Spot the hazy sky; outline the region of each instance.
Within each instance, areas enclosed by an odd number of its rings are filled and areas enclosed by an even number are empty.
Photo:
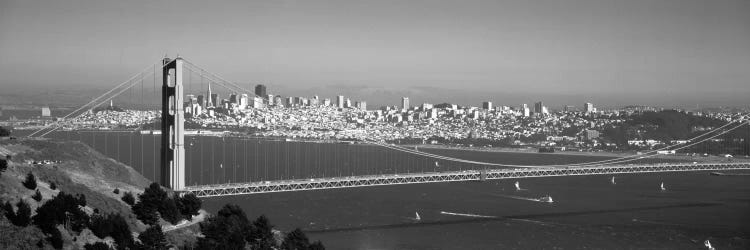
[[[253,81],[271,82],[268,90],[286,95],[319,95],[327,97],[344,93],[376,103],[396,104],[401,95],[411,95],[412,103],[452,101],[478,106],[482,99],[509,106],[543,100],[552,105],[574,104],[590,101],[603,105],[620,105],[642,103],[657,105],[750,105],[750,0],[625,0],[413,1],[355,1],[204,1],[66,1],[0,0],[0,92],[13,91],[8,89],[54,89],[74,85],[93,86],[104,89],[124,79],[168,53],[171,57],[178,53],[191,61],[232,81],[247,83]]]

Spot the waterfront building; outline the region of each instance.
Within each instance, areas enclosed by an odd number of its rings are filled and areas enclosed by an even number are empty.
[[[51,112],[50,108],[45,106],[46,107],[42,107],[41,112],[41,116],[44,117],[49,117],[51,116]]]

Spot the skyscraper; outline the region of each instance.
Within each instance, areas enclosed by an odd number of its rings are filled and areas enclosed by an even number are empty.
[[[493,103],[489,101],[485,102],[483,102],[483,109],[490,111],[493,110]]]
[[[211,86],[211,82],[208,82],[208,86],[206,98],[207,98],[206,103],[205,102],[206,107],[213,107],[216,100],[212,98],[214,98],[213,94],[212,96]]]
[[[589,113],[596,112],[596,109],[595,109],[593,104],[591,103],[585,103],[584,106],[584,111],[585,113]]]
[[[409,98],[407,97],[403,97],[402,100],[402,109],[404,110],[408,110],[410,107]]]
[[[534,113],[537,114],[541,114],[543,113],[543,109],[544,105],[542,101],[538,101],[540,102],[535,103],[534,109]]]
[[[255,94],[260,97],[263,98],[267,97],[266,88],[266,86],[262,84],[259,84],[255,86]]]
[[[344,97],[343,95],[339,95],[338,97],[337,95],[337,103],[336,103],[338,108],[344,108]]]

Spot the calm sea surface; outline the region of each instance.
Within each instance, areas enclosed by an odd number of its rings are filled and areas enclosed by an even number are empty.
[[[278,228],[286,231],[300,226],[313,240],[322,240],[329,249],[631,249],[705,249],[702,242],[708,238],[717,249],[750,249],[750,176],[713,176],[706,172],[615,175],[616,184],[611,183],[612,176],[589,176],[532,178],[513,180],[419,184],[247,195],[204,199],[204,206],[213,213],[226,203],[235,203],[245,208],[249,216],[267,215]],[[204,184],[299,178],[472,169],[470,165],[441,162],[414,157],[373,146],[306,142],[290,142],[218,137],[188,137],[186,141],[188,184]],[[156,179],[158,174],[154,167],[158,159],[159,137],[121,132],[58,132],[53,137],[79,140],[143,173],[147,178]],[[436,149],[419,150],[460,158],[509,164],[558,164],[595,161],[609,158],[602,157],[554,154],[497,153]],[[551,196],[555,203],[544,203],[533,200],[545,195]],[[512,184],[518,180],[522,190],[517,192]],[[663,191],[658,187],[663,182],[667,190]],[[419,213],[421,220],[415,220],[415,213]]]

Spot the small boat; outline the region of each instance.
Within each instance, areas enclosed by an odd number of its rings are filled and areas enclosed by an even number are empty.
[[[663,182],[660,184],[660,189],[663,191],[667,190],[666,189]]]
[[[223,168],[223,164],[220,163],[220,168]]]
[[[419,214],[417,213],[419,212],[415,212],[415,216],[414,220],[417,221],[421,221],[421,218]]]
[[[611,182],[614,186],[616,183],[614,175],[611,179]]]
[[[516,181],[514,185],[515,185],[516,191],[520,191],[521,190],[520,185],[518,181]]]
[[[709,240],[708,239],[704,241],[704,245],[707,249],[711,250],[715,250],[714,246],[713,248]]]
[[[543,197],[542,197],[539,199],[537,199],[541,202],[553,203],[554,202],[551,196],[547,195]]]
[[[435,165],[436,167],[439,166],[438,161],[435,161]]]

